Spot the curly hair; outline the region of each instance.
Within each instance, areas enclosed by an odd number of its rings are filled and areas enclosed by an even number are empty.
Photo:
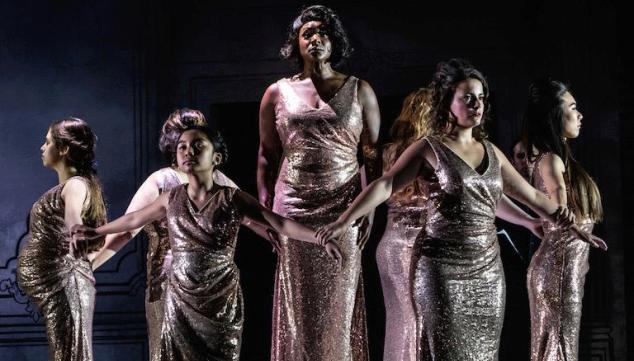
[[[456,125],[456,120],[450,114],[450,109],[456,89],[459,83],[469,79],[474,79],[479,80],[482,84],[484,92],[484,108],[481,125],[476,126],[473,130],[473,137],[480,141],[489,137],[484,126],[489,117],[490,106],[489,101],[489,86],[483,74],[478,70],[467,60],[454,58],[447,61],[441,61],[438,65],[430,86],[432,90],[432,111],[430,121],[430,130],[433,135],[442,135],[446,134],[454,129]]]
[[[401,111],[390,129],[391,139],[391,143],[386,144],[383,154],[383,163],[384,171],[388,171],[404,150],[415,141],[425,136],[429,133],[429,124],[431,109],[431,97],[432,93],[429,88],[420,88],[409,94],[404,100]],[[412,194],[420,194],[421,191],[418,182],[414,182],[397,193],[394,196],[397,201],[404,201],[411,198]]]
[[[69,117],[52,123],[49,127],[49,129],[53,142],[58,149],[66,148],[67,152],[64,156],[64,160],[68,166],[75,168],[78,175],[84,178],[88,181],[89,201],[88,207],[82,214],[82,220],[85,224],[95,227],[99,226],[105,223],[107,218],[107,212],[102,191],[102,187],[97,175],[95,160],[95,155],[97,138],[88,124],[84,120],[74,117]],[[97,250],[103,243],[94,246],[90,250]]]
[[[195,125],[193,126],[189,126],[182,130],[177,140],[177,143],[181,135],[186,131],[192,130],[196,130],[200,131],[205,134],[208,139],[212,143],[215,153],[219,153],[221,156],[221,160],[217,167],[221,165],[226,164],[229,158],[229,154],[227,145],[223,137],[219,131],[213,129],[206,125],[199,126]]]
[[[573,156],[568,143],[563,137],[564,121],[563,97],[566,92],[570,93],[570,88],[562,82],[550,79],[540,79],[529,86],[528,104],[524,113],[522,129],[522,142],[526,149],[530,161],[534,161],[543,153],[553,153],[561,158],[566,168],[565,176],[570,206],[579,216],[586,216],[595,221],[601,220],[603,216],[600,193],[596,184],[590,176]]]
[[[162,153],[173,161],[177,142],[184,129],[193,126],[203,126],[207,125],[207,121],[204,115],[201,111],[187,108],[179,108],[170,114],[164,123],[161,130],[159,142],[159,148]]]
[[[279,54],[282,59],[294,61],[301,70],[304,64],[299,49],[299,29],[306,23],[312,21],[320,21],[332,44],[332,52],[330,58],[332,65],[336,67],[343,63],[343,61],[349,57],[353,51],[346,32],[337,14],[331,9],[325,6],[319,5],[305,7],[289,26],[286,40],[280,49]]]

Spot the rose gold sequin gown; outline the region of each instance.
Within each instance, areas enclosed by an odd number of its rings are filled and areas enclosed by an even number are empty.
[[[272,361],[334,361],[367,360],[367,340],[363,292],[361,278],[361,251],[357,245],[359,226],[353,226],[341,240],[340,246],[345,258],[341,269],[327,255],[323,247],[282,237],[282,251],[278,258],[273,310]],[[320,108],[314,108],[302,100],[295,91],[293,81],[289,79],[278,80],[280,98],[275,108],[277,130],[283,149],[283,157],[276,185],[273,211],[316,229],[337,219],[361,190],[357,152],[363,127],[362,108],[357,98],[358,79],[350,76],[329,102],[320,101]]]
[[[165,313],[160,333],[160,348],[153,356],[153,361],[174,361],[239,360],[243,319],[243,297],[239,282],[239,272],[234,261],[234,255],[238,231],[243,217],[234,203],[236,188],[219,186],[199,211],[188,198],[186,185],[182,185],[170,190],[167,219],[172,257],[171,266],[164,294],[164,307]]]
[[[416,241],[413,260],[415,276],[413,287],[415,307],[422,320],[419,359],[441,361],[481,361],[498,360],[499,341],[503,322],[505,298],[505,282],[494,221],[496,206],[502,194],[502,183],[500,166],[492,145],[487,141],[483,141],[486,155],[480,168],[486,166],[482,173],[478,173],[436,137],[426,137],[427,141],[435,153],[438,161],[435,172],[437,179],[428,184],[429,203],[426,208],[425,230]]]
[[[384,352],[383,361],[416,361],[417,336],[416,315],[414,308],[411,289],[413,277],[410,269],[414,242],[423,226],[424,206],[426,198],[411,184],[405,190],[391,196],[387,202],[388,210],[386,229],[376,251],[376,260],[380,274],[385,305],[386,318]],[[390,165],[390,148],[384,150],[384,171],[388,170]]]
[[[148,334],[150,361],[160,346],[161,327],[164,313],[164,303],[163,294],[171,262],[171,256],[166,219],[150,222],[143,229],[148,236],[147,259],[147,285],[145,301],[145,306]],[[182,184],[177,172],[173,168],[165,167],[154,173],[160,194]],[[237,186],[221,172],[216,170],[214,174],[214,181],[220,185],[232,187]]]
[[[35,301],[44,317],[49,345],[49,359],[55,361],[89,361],[93,360],[92,345],[92,324],[95,301],[95,281],[90,263],[85,259],[77,259],[69,253],[70,235],[64,220],[65,207],[61,194],[65,183],[61,183],[43,194],[32,208],[30,218],[30,238],[18,256],[17,277],[21,288]]]
[[[549,222],[544,221],[544,238],[533,257],[529,266],[527,278],[531,317],[531,361],[576,361],[578,357],[580,320],[581,316],[585,277],[589,269],[588,261],[590,245],[569,232],[560,229]],[[548,195],[540,169],[541,156],[536,162],[532,182],[536,188]],[[591,232],[594,224],[589,218],[576,222],[585,232]]]

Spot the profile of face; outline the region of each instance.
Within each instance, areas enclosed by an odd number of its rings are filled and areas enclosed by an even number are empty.
[[[180,170],[186,173],[196,173],[209,171],[213,171],[214,167],[222,162],[222,155],[214,150],[213,144],[204,132],[196,129],[184,131],[178,141],[176,149],[176,157],[178,166]]]
[[[470,128],[475,127],[481,124],[484,111],[485,96],[483,86],[480,80],[469,78],[457,84],[450,107],[450,116],[454,119],[456,126],[464,128]]]
[[[51,133],[50,128],[46,135],[45,140],[40,149],[42,162],[45,167],[52,168],[59,164],[63,159],[63,152],[56,146]]]
[[[561,97],[562,123],[562,136],[568,139],[571,138],[575,138],[579,136],[581,125],[581,121],[583,116],[578,110],[576,101],[570,92],[565,92]]]
[[[330,58],[332,51],[332,44],[327,33],[325,28],[320,21],[309,21],[302,25],[299,30],[299,34],[298,38],[300,54],[305,63],[306,61],[313,62],[326,61]]]

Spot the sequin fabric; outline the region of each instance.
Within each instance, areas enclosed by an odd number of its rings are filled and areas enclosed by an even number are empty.
[[[436,137],[428,137],[424,139],[429,143],[438,160],[435,172],[436,178],[428,184],[429,203],[426,209],[425,231],[416,240],[413,259],[414,275],[413,287],[415,307],[421,321],[419,360],[473,361],[497,360],[500,336],[503,322],[505,295],[504,276],[494,222],[497,203],[502,194],[502,182],[499,162],[490,143],[484,140],[486,168],[482,175],[473,169]]]
[[[165,314],[161,329],[160,348],[153,356],[153,361],[170,361],[239,360],[243,319],[243,297],[239,282],[239,272],[234,261],[234,256],[237,234],[243,217],[233,202],[236,188],[219,186],[203,207],[198,211],[188,198],[186,185],[181,185],[170,191],[167,219],[172,257],[171,267],[165,289],[164,300]]]
[[[147,255],[147,285],[145,301],[145,307],[148,335],[150,359],[152,360],[160,345],[161,326],[164,314],[164,303],[163,294],[172,259],[168,235],[167,218],[148,223],[143,229],[147,235],[148,240]],[[165,167],[154,173],[159,190],[159,194],[166,192],[177,186],[182,184],[177,172],[173,168]],[[232,187],[237,187],[232,181],[217,169],[214,173],[214,182],[220,185]]]
[[[579,334],[585,278],[589,268],[588,260],[590,245],[569,232],[557,227],[548,221],[544,221],[544,238],[533,257],[529,266],[527,278],[531,317],[531,361],[578,361]],[[548,195],[540,167],[540,161],[543,156],[537,160],[532,179],[534,186]],[[590,219],[582,219],[576,223],[585,231],[591,232],[594,224]]]
[[[17,275],[20,287],[34,300],[42,313],[45,321],[49,346],[49,359],[55,361],[93,361],[92,344],[92,327],[95,299],[95,281],[90,264],[86,259],[77,259],[69,253],[70,235],[64,221],[64,204],[61,194],[65,183],[61,183],[48,191],[33,205],[30,216],[30,238],[18,256]]]
[[[391,196],[387,202],[388,212],[386,228],[376,252],[376,259],[381,279],[386,315],[384,353],[383,361],[416,361],[417,329],[416,314],[413,303],[411,288],[413,277],[411,270],[411,262],[414,243],[423,226],[423,215],[426,197],[420,192],[414,192],[415,187],[411,185],[405,188],[406,197],[399,192]],[[390,147],[384,151],[383,164],[386,172],[390,166]]]
[[[282,251],[278,259],[275,286],[271,361],[333,361],[368,360],[365,306],[361,277],[361,251],[357,245],[360,228],[354,225],[341,239],[340,246],[345,258],[341,270],[327,255],[323,247],[282,237]],[[276,106],[276,127],[283,149],[283,157],[275,189],[273,211],[316,229],[337,219],[359,193],[361,188],[357,155],[363,126],[362,109],[357,97],[358,79],[350,76],[330,101],[321,103],[319,108],[311,107],[296,94],[292,79],[283,79],[277,82],[280,98]]]

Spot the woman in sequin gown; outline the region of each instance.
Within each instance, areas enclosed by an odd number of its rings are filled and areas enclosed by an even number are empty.
[[[166,218],[149,223],[143,227],[148,239],[147,252],[147,284],[145,300],[145,307],[148,335],[150,360],[159,347],[161,325],[164,313],[163,296],[171,261]],[[131,201],[126,213],[134,212],[150,204],[162,194],[179,185],[187,183],[187,175],[176,167],[175,162],[176,141],[182,130],[189,126],[200,125],[206,125],[207,121],[201,111],[185,108],[175,110],[167,119],[162,126],[159,142],[159,147],[162,153],[173,161],[173,166],[163,168],[151,174],[139,188]],[[131,231],[107,236],[104,246],[92,261],[93,271],[99,267],[109,259],[142,230],[140,228]],[[220,171],[216,170],[213,174],[215,184],[236,188],[235,183],[228,178]]]
[[[388,210],[386,229],[376,251],[376,258],[382,285],[386,316],[383,361],[416,361],[417,323],[411,291],[411,274],[410,270],[413,247],[416,237],[422,229],[424,217],[423,212],[426,198],[419,181],[415,181],[404,189],[391,195],[387,202]],[[404,101],[401,112],[391,128],[392,142],[386,145],[383,152],[383,168],[386,173],[406,147],[426,134],[427,119],[430,109],[430,91],[424,87],[409,94]]]
[[[303,10],[290,27],[288,40],[280,53],[287,59],[296,60],[301,70],[297,75],[277,81],[266,90],[260,106],[260,145],[258,167],[258,188],[261,204],[284,216],[315,228],[336,220],[360,191],[365,178],[374,179],[379,168],[377,145],[380,113],[372,88],[365,81],[338,72],[332,69],[351,52],[348,40],[337,16],[331,9],[321,6],[312,6]],[[271,360],[280,361],[322,360],[329,361],[368,360],[366,323],[361,271],[361,249],[369,231],[369,217],[352,227],[340,244],[346,260],[340,270],[325,266],[332,263],[320,247],[282,237],[276,273]],[[360,171],[358,153],[364,155],[364,168]]]
[[[588,259],[590,248],[589,244],[579,239],[576,235],[549,222],[544,222],[545,237],[531,261],[527,277],[531,316],[531,361],[574,361],[578,360],[579,332],[585,277],[589,268]],[[582,116],[572,95],[563,83],[551,80],[532,83],[529,93],[529,100],[525,115],[524,133],[525,149],[533,149],[530,159],[535,165],[531,177],[532,184],[562,206],[567,206],[575,212],[578,227],[588,232],[592,231],[594,223],[602,218],[602,211],[600,194],[595,183],[571,155],[567,140],[579,136]]]
[[[206,127],[190,127],[183,131],[178,141],[176,154],[179,168],[187,174],[189,183],[178,186],[158,197],[156,201],[138,211],[127,214],[114,221],[96,229],[81,226],[74,229],[76,242],[105,234],[127,232],[155,220],[167,217],[167,222],[172,260],[164,296],[165,313],[160,331],[160,347],[153,353],[152,361],[184,360],[193,361],[216,360],[239,360],[243,319],[243,302],[238,270],[234,262],[234,255],[238,229],[248,219],[265,227],[271,227],[280,233],[315,243],[314,231],[295,222],[277,215],[259,205],[256,200],[238,189],[217,184],[213,180],[213,168],[227,158],[226,148],[219,134]],[[340,261],[341,256],[335,243],[327,243],[325,252]]]
[[[483,75],[465,60],[453,59],[439,64],[431,85],[433,91],[430,135],[412,144],[399,158],[390,171],[369,185],[338,220],[318,231],[319,240],[336,239],[347,231],[349,225],[419,176],[423,179],[429,200],[426,209],[425,229],[416,240],[413,263],[414,271],[413,290],[416,309],[422,319],[421,340],[417,357],[421,360],[497,360],[500,334],[503,320],[505,296],[504,278],[494,222],[496,209],[503,192],[529,206],[542,217],[554,221],[557,217],[557,205],[527,183],[498,148],[486,140],[482,125],[487,109],[488,86]],[[598,246],[605,246],[602,241],[571,225],[571,230]]]
[[[58,172],[59,184],[43,194],[33,206],[30,218],[30,238],[18,255],[17,278],[21,289],[33,299],[42,313],[45,321],[49,348],[49,359],[55,361],[89,361],[93,360],[92,345],[92,323],[95,300],[95,281],[86,253],[98,249],[99,242],[88,243],[81,252],[71,247],[69,230],[74,224],[100,225],[106,221],[106,212],[100,186],[93,165],[96,138],[87,123],[77,118],[69,118],[54,123],[49,127],[45,143],[41,146],[43,165]]]

